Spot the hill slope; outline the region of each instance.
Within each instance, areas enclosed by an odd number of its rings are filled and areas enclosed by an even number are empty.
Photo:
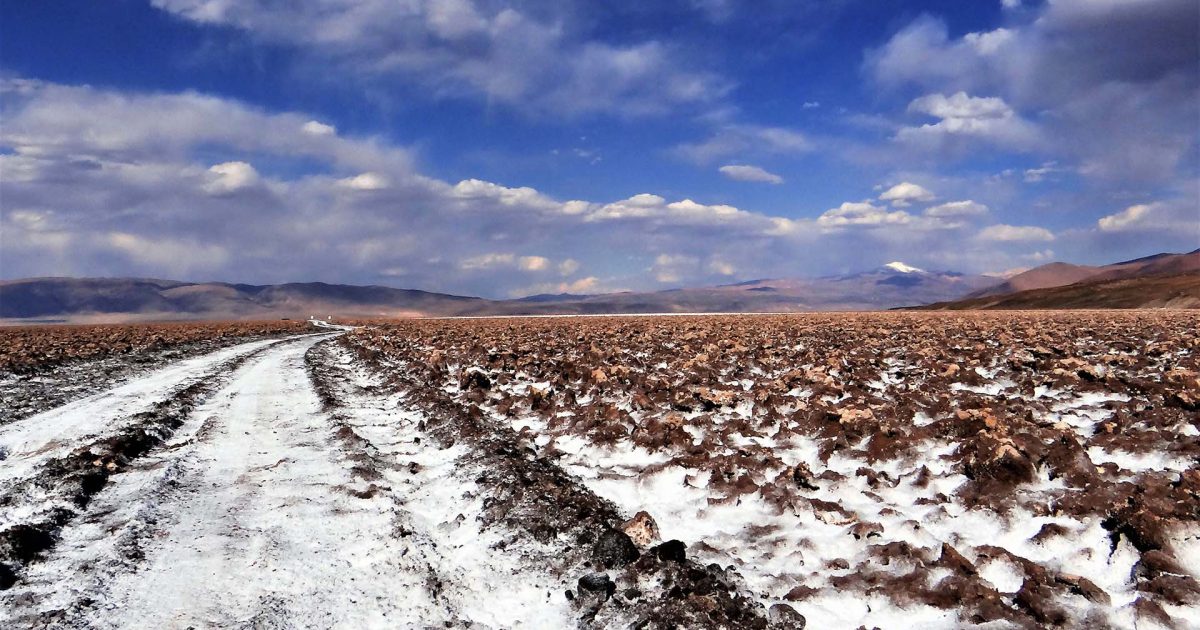
[[[1200,271],[1179,274],[1127,277],[1112,279],[1088,280],[1064,286],[1029,290],[1014,293],[930,304],[919,309],[927,310],[1106,309],[1164,308],[1179,309],[1200,309]]]
[[[1200,270],[1200,249],[1187,253],[1163,253],[1102,266],[1088,266],[1057,262],[1040,266],[1016,275],[1004,282],[966,295],[964,299],[968,299],[1070,285],[1089,280],[1111,280],[1145,276],[1174,274]]]
[[[237,319],[271,317],[307,317],[311,315],[337,314],[344,317],[390,317],[435,314],[456,314],[488,301],[483,299],[377,286],[334,285],[323,283],[294,283],[275,285],[257,285],[214,283],[188,283],[156,279],[92,278],[36,278],[31,279],[0,282],[0,319],[85,319],[89,317],[112,320],[117,315],[121,319]]]

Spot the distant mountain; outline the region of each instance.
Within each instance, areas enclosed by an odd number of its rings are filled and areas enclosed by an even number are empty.
[[[0,319],[17,320],[207,319],[292,318],[334,314],[356,317],[397,317],[436,314],[456,314],[488,303],[483,299],[377,286],[336,285],[316,282],[263,285],[215,283],[191,283],[151,279],[104,278],[36,278],[0,282]]]
[[[537,294],[519,298],[514,301],[521,302],[544,303],[563,302],[582,300],[591,297],[591,295],[583,294],[560,293],[558,294]]]
[[[1029,290],[1064,286],[1087,280],[1115,279],[1186,272],[1200,270],[1200,249],[1186,254],[1164,253],[1102,266],[1086,266],[1057,262],[1037,267],[1011,277],[1004,282],[967,295],[965,299],[1007,294]]]
[[[1000,282],[998,278],[946,272],[929,272],[897,262],[867,272],[814,278],[762,279],[712,287],[683,288],[656,292],[633,292],[597,295],[575,300],[529,305],[522,312],[578,314],[628,313],[744,312],[787,312],[843,310],[873,310],[952,299]],[[496,304],[498,312],[512,312],[510,303]]]
[[[953,299],[999,282],[997,278],[925,271],[898,261],[868,272],[817,278],[799,278],[749,281],[731,285],[635,293],[631,292],[596,295],[545,294],[512,300],[492,300],[378,286],[358,286],[315,283],[260,285],[217,283],[190,283],[166,280],[119,278],[39,278],[0,282],[0,318],[6,322],[206,319],[303,318],[311,315],[362,318],[380,317],[713,312],[788,312],[822,310],[873,310]]]
[[[813,278],[758,279],[728,285],[594,295],[542,294],[511,300],[494,300],[380,286],[351,286],[316,282],[269,285],[182,282],[169,280],[126,278],[39,278],[0,282],[0,319],[6,322],[292,318],[332,315],[347,318],[442,316],[723,312],[781,312],[884,309],[929,304],[936,308],[1126,308],[1131,306],[1190,306],[1194,287],[1190,274],[1200,275],[1200,250],[1186,254],[1162,254],[1093,268],[1056,262],[1002,280],[996,277],[924,270],[898,261],[864,272]],[[1024,294],[1061,287],[1062,292]],[[1153,282],[1130,282],[1151,277]]]
[[[931,304],[919,308],[923,310],[986,310],[1057,309],[1128,309],[1147,308],[1200,309],[1200,271],[1180,274],[1134,277],[1106,280],[1089,280],[1064,286],[1023,291],[1002,295]]]
[[[1195,272],[1200,272],[1200,248],[1191,252],[1183,254],[1166,253],[1113,264],[1101,268],[1101,272],[1088,279],[1095,281],[1139,277],[1168,275]]]
[[[942,310],[985,309],[1162,308],[1200,308],[1200,249],[1184,254],[1165,253],[1096,267],[1051,263],[1014,276],[1002,284],[970,294],[961,300],[933,303],[921,308]]]

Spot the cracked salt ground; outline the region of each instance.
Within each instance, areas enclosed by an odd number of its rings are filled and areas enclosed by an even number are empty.
[[[536,448],[629,514],[645,510],[657,520],[662,537],[689,541],[688,554],[733,567],[764,604],[787,600],[815,626],[1046,626],[1181,627],[1198,623],[1194,574],[1171,564],[1195,555],[1195,539],[1185,524],[1195,520],[1196,436],[1194,353],[1171,351],[1174,340],[1194,347],[1194,338],[1170,332],[1188,323],[1154,314],[924,318],[882,315],[854,319],[749,317],[722,321],[568,323],[515,328],[505,322],[425,326],[423,351],[408,346],[407,333],[389,337],[382,347],[400,365],[444,362],[442,390],[483,408],[494,422],[507,422]],[[1104,329],[1067,347],[1055,342],[1056,330],[1080,324]],[[792,333],[812,342],[772,344]],[[476,372],[479,379],[456,379],[462,369]],[[1162,386],[1165,380],[1183,389],[1177,396]],[[847,331],[847,321],[866,323],[859,331]]]
[[[482,626],[504,628],[516,626],[550,628],[573,626],[566,599],[561,596],[563,582],[544,573],[541,566],[522,560],[529,550],[507,545],[505,532],[479,527],[486,497],[474,481],[472,470],[458,462],[468,449],[463,445],[439,450],[420,429],[423,414],[407,407],[403,394],[379,395],[369,393],[379,385],[379,380],[354,367],[352,356],[340,349],[331,354],[348,376],[340,390],[339,418],[372,447],[383,464],[378,469],[383,478],[377,483],[396,492],[414,535],[426,542],[429,570],[440,582],[442,600],[458,619]],[[524,544],[537,548],[537,543],[529,541]]]
[[[1128,579],[1138,555],[1126,541],[1110,555],[1108,534],[1098,520],[1048,519],[1021,512],[1006,519],[956,506],[930,507],[926,502],[937,493],[950,494],[964,479],[941,469],[925,490],[906,484],[880,492],[881,500],[872,500],[862,478],[852,476],[865,462],[834,456],[826,466],[851,480],[840,485],[816,481],[820,488],[813,498],[839,505],[845,516],[831,518],[808,509],[787,514],[753,496],[713,506],[705,473],[673,467],[651,474],[640,474],[635,466],[620,466],[621,462],[650,464],[662,458],[633,448],[589,449],[579,440],[560,440],[555,442],[567,455],[566,467],[596,492],[632,513],[646,509],[654,516],[664,537],[705,543],[695,550],[703,562],[733,563],[749,588],[769,604],[781,600],[778,595],[798,586],[820,589],[831,575],[848,575],[872,563],[867,546],[902,541],[916,547],[936,548],[945,541],[968,553],[975,546],[993,545],[1038,562],[1054,561],[1063,571],[1088,577],[1114,596],[1114,605],[1125,606],[1136,598]],[[863,597],[857,593],[832,594],[826,591],[795,606],[814,627],[892,626],[956,628],[962,623],[953,612],[916,604],[900,606],[886,597]],[[1022,573],[1000,558],[981,565],[980,574],[1002,592],[1014,592],[1022,586]],[[1072,530],[1074,541],[1060,539],[1048,544],[1029,543],[1030,539],[1049,522]],[[875,463],[875,469],[899,478],[912,477],[916,470],[899,462]],[[951,444],[928,449],[929,461],[939,461],[953,449]],[[880,527],[862,535],[850,534],[858,523],[876,523]],[[796,463],[805,463],[802,453],[815,454],[815,446],[792,452]],[[1110,619],[1116,624],[1133,624],[1131,612]],[[911,567],[897,566],[894,573],[901,576]],[[928,585],[932,589],[941,576],[933,574]]]
[[[1108,591],[1118,609],[1132,603],[1137,595],[1128,579],[1139,557],[1127,540],[1110,552],[1110,537],[1098,519],[1044,518],[1020,509],[1006,517],[935,500],[935,495],[950,496],[967,478],[953,473],[948,463],[955,444],[931,444],[919,450],[926,454],[919,465],[915,460],[875,462],[835,455],[823,463],[817,459],[818,443],[794,438],[788,448],[777,447],[774,452],[788,465],[831,470],[847,480],[838,484],[817,480],[813,498],[838,505],[844,516],[828,519],[825,514],[811,511],[784,512],[752,495],[714,504],[706,472],[674,466],[661,467],[670,458],[621,441],[609,448],[594,446],[578,436],[560,435],[548,439],[546,424],[532,417],[511,420],[515,430],[532,432],[540,446],[552,445],[564,455],[563,465],[596,492],[630,512],[648,511],[654,516],[664,537],[704,543],[696,550],[703,562],[733,563],[750,588],[769,604],[795,586],[820,589],[832,573],[847,575],[870,563],[867,546],[902,541],[916,547],[936,549],[943,541],[966,551],[985,545],[1000,547],[1032,561],[1052,563],[1063,571],[1088,578]],[[898,606],[887,598],[863,598],[858,594],[831,595],[824,593],[795,606],[817,627],[856,624],[888,626],[895,623],[925,627],[957,627],[961,622],[953,613],[922,605]],[[1016,592],[1023,583],[1023,572],[1003,557],[982,562],[979,574],[1001,592]],[[877,473],[907,481],[895,487],[870,489],[856,471],[868,465]],[[1031,543],[1036,534],[1049,523],[1067,529],[1075,538]],[[1024,492],[1049,494],[1063,485],[1044,479]],[[912,482],[921,465],[929,469],[933,478],[918,489]],[[1133,624],[1131,610],[1112,616],[1112,623]],[[846,533],[859,523],[874,524],[863,535]],[[1138,468],[1163,468],[1161,457]],[[933,588],[940,575],[933,574],[927,587]],[[1093,403],[1096,397],[1086,397],[1079,407]],[[909,567],[897,567],[895,574],[902,575]]]

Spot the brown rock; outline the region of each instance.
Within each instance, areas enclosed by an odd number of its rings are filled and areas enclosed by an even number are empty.
[[[1071,591],[1084,597],[1092,602],[1106,606],[1111,604],[1110,596],[1102,589],[1086,578],[1071,574],[1061,573],[1055,576],[1056,581],[1067,586]]]
[[[634,517],[622,525],[622,530],[634,543],[640,547],[648,547],[656,543],[660,540],[660,534],[656,523],[652,517],[645,511],[639,511]]]

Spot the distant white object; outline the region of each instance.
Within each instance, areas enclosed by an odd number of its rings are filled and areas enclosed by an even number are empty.
[[[315,327],[347,331],[352,329],[355,327],[344,325],[336,324],[332,322],[332,315],[326,320],[321,319],[314,316],[309,318],[308,322]]]
[[[884,266],[888,268],[901,273],[924,273],[924,269],[917,268],[898,261],[892,261]]]

